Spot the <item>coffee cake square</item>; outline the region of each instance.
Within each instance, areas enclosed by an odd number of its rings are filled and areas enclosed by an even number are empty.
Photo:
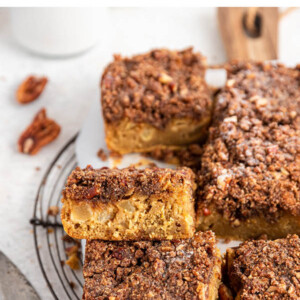
[[[84,169],[76,168],[69,177],[63,193],[63,206],[61,216],[65,231],[73,238],[86,239],[121,240],[158,239],[170,239],[189,238],[193,236],[195,228],[194,222],[195,216],[194,200],[195,182],[194,173],[188,168],[183,168],[176,170],[155,168],[137,169],[133,167],[122,169],[110,169],[106,168],[98,169],[88,167]]]
[[[198,233],[191,239],[168,241],[129,241],[111,242],[96,240],[87,241],[83,273],[85,281],[83,295],[83,300],[112,299],[136,299],[164,299],[168,300],[191,299],[212,300],[217,298],[221,274],[221,260],[220,253],[216,246],[215,235],[211,232]]]
[[[201,169],[199,173],[199,184],[197,206],[197,223],[198,229],[203,230],[212,229],[218,236],[240,239],[256,238],[263,234],[267,234],[272,239],[284,237],[290,233],[300,234],[300,68],[291,69],[279,64],[272,65],[267,63],[243,64],[232,65],[226,87],[217,95],[213,126],[210,129],[209,137],[201,161]]]
[[[226,255],[226,269],[228,278],[228,282],[232,290],[235,295],[235,299],[243,300],[254,299],[300,299],[300,238],[296,235],[290,235],[286,238],[273,241],[258,240],[245,242],[238,247],[233,249],[228,249]]]
[[[204,77],[206,66],[206,59],[199,53],[193,52],[192,48],[181,51],[172,51],[165,49],[157,49],[145,54],[137,55],[130,58],[115,56],[115,61],[108,65],[103,74],[101,82],[101,98],[104,121],[105,125],[106,141],[108,148],[122,154],[134,152],[149,152],[154,150],[167,148],[176,149],[201,140],[206,136],[207,128],[211,118],[212,102],[209,89],[205,82]]]

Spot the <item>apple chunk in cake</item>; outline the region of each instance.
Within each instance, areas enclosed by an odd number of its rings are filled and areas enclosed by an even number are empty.
[[[128,58],[115,57],[115,61],[108,65],[103,74],[101,82],[101,97],[107,144],[109,148],[122,154],[133,152],[147,152],[157,149],[166,148],[177,149],[201,140],[206,136],[208,125],[211,119],[212,102],[209,90],[205,82],[204,77],[206,66],[204,57],[190,48],[182,51],[172,51],[164,49],[154,50],[148,53]]]
[[[176,170],[155,168],[151,169],[139,170],[135,168],[117,169],[110,169],[106,168],[98,169],[88,167],[84,169],[76,168],[69,177],[63,193],[63,205],[61,217],[65,231],[74,238],[89,239],[118,240],[160,239],[188,238],[194,235],[194,195],[195,185],[193,172],[187,168],[183,168]]]

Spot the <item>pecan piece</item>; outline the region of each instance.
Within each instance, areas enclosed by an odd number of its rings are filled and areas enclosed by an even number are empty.
[[[29,76],[19,87],[16,94],[17,101],[22,104],[26,104],[31,102],[38,98],[43,91],[47,83],[48,79],[45,77],[38,78],[34,76]]]
[[[46,113],[46,109],[42,108],[37,114],[34,118],[32,122],[27,128],[21,135],[18,141],[18,150],[22,153],[33,155],[37,153],[44,146],[56,139],[60,132],[60,126],[53,120],[47,118]]]

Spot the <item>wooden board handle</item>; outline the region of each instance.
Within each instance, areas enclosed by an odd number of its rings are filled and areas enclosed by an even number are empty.
[[[229,60],[235,59],[244,60],[264,60],[277,59],[278,51],[278,32],[279,10],[275,7],[257,7],[253,8],[233,7],[225,7],[223,8],[218,8],[218,19],[219,27],[227,55]]]

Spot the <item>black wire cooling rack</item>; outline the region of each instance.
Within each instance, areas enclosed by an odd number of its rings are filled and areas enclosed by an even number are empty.
[[[81,299],[83,283],[82,270],[75,271],[63,262],[67,261],[66,248],[71,245],[63,240],[65,233],[61,224],[60,215],[54,216],[48,215],[48,211],[51,206],[57,206],[61,209],[61,192],[67,178],[70,173],[77,165],[75,154],[75,146],[76,134],[64,147],[52,162],[43,178],[38,190],[35,202],[33,216],[30,221],[33,226],[34,238],[34,242],[38,260],[41,270],[49,288],[55,299]],[[82,256],[79,261],[82,269]]]

